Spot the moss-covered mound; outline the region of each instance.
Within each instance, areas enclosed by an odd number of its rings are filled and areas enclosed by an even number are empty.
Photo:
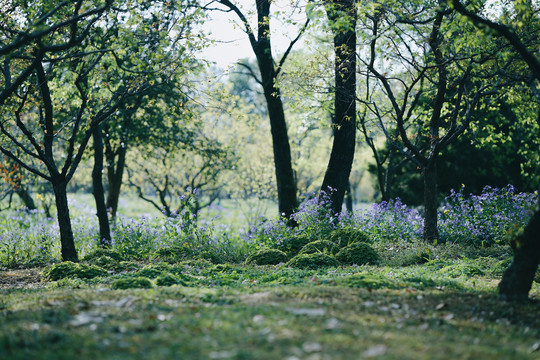
[[[283,251],[275,249],[262,249],[250,255],[246,260],[246,264],[267,265],[275,265],[281,263],[285,263],[288,259],[287,255]]]
[[[303,247],[307,244],[315,240],[310,235],[306,234],[301,234],[285,238],[278,244],[278,249],[284,252],[290,256],[294,256],[298,254]]]
[[[349,245],[341,249],[335,257],[342,263],[348,265],[353,265],[376,264],[379,259],[377,252],[369,245],[361,242],[357,242]]]
[[[360,230],[348,227],[346,228],[341,228],[333,230],[329,235],[327,239],[340,247],[344,247],[351,244],[359,242],[370,243],[371,241],[370,237],[364,232]]]
[[[143,277],[133,277],[129,278],[123,278],[115,280],[111,285],[111,289],[126,289],[147,288],[152,288],[153,284],[151,280],[147,278]]]
[[[337,259],[333,256],[328,254],[322,253],[315,253],[311,254],[300,254],[291,259],[286,265],[290,267],[302,269],[315,269],[327,267],[336,267],[340,265]]]
[[[187,247],[178,245],[174,245],[172,246],[158,249],[154,254],[153,258],[158,261],[166,262],[172,264],[180,262],[186,259],[189,259],[193,257],[193,250]]]
[[[82,264],[70,262],[63,262],[56,264],[52,265],[44,269],[42,273],[42,277],[46,280],[56,281],[64,278],[68,278],[91,279],[97,277],[103,276],[107,276],[108,272],[104,269],[100,267],[93,265]]]
[[[91,265],[95,265],[104,269],[113,271],[118,272],[123,270],[123,266],[120,261],[117,261],[117,260],[106,255],[104,255],[97,257],[93,257],[84,261]]]
[[[151,264],[147,265],[137,272],[137,275],[143,277],[154,279],[163,274],[163,273],[172,272],[173,268],[168,263],[160,262],[159,263]]]
[[[180,285],[185,286],[186,284],[183,277],[182,276],[176,275],[169,273],[165,273],[161,275],[156,279],[156,284],[159,286],[165,286]]]
[[[339,251],[339,247],[334,243],[330,241],[326,240],[319,240],[308,243],[304,246],[300,252],[302,254],[324,253],[329,254],[335,255]]]
[[[84,262],[90,262],[91,260],[99,258],[105,256],[113,259],[118,262],[125,261],[126,259],[120,254],[110,249],[98,249],[93,251],[86,255],[83,259]]]

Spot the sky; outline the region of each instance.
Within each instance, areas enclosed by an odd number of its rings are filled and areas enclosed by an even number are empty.
[[[235,64],[239,59],[248,58],[254,58],[254,54],[247,36],[245,32],[240,28],[238,18],[233,12],[227,13],[218,11],[214,11],[210,14],[211,18],[205,25],[205,30],[211,33],[210,38],[216,41],[214,45],[203,51],[202,57],[215,62],[217,66],[226,69],[230,66]],[[271,23],[273,53],[283,53],[290,42],[290,37],[296,36],[297,29],[282,24],[273,19]],[[249,6],[253,4],[253,0],[238,0],[234,3],[241,7],[248,20],[253,23],[256,18],[255,14],[248,16]],[[273,2],[271,10],[272,14],[276,11],[285,11],[290,9],[290,1],[277,0]],[[299,20],[303,20],[305,15],[297,13],[295,17]],[[294,46],[297,48],[302,46],[301,40]]]

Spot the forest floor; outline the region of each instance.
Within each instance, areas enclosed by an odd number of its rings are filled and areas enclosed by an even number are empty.
[[[430,278],[422,267],[377,270],[369,267],[352,267],[328,270],[296,271],[278,266],[260,267],[217,265],[210,271],[199,271],[193,277],[198,283],[185,286],[155,286],[149,289],[114,290],[106,280],[90,282],[46,282],[41,279],[41,269],[4,270],[0,272],[0,359],[333,359],[539,359],[540,353],[540,284],[534,283],[530,302],[519,304],[506,303],[496,297],[497,278],[487,276],[453,276]]]

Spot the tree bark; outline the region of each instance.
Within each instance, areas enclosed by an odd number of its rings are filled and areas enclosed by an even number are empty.
[[[514,242],[514,257],[512,262],[503,275],[502,279],[498,286],[498,290],[501,297],[507,300],[516,301],[522,301],[527,299],[540,259],[540,210],[537,210],[522,234],[518,236]]]
[[[424,219],[423,238],[425,242],[433,243],[438,240],[437,213],[438,202],[437,201],[437,173],[436,158],[430,160],[430,162],[424,169]]]
[[[93,194],[96,205],[96,214],[98,218],[100,239],[100,246],[103,248],[107,248],[111,246],[111,241],[110,226],[107,212],[107,208],[105,204],[104,191],[102,179],[103,165],[103,144],[101,127],[94,127],[93,134],[94,156],[94,164],[92,174]]]
[[[120,193],[123,179],[123,175],[125,168],[125,163],[127,148],[124,146],[118,149],[118,159],[115,162],[115,155],[111,152],[106,152],[107,160],[107,175],[109,187],[106,202],[106,208],[109,209],[112,220],[116,217],[117,213]]]
[[[71,261],[76,262],[78,261],[78,257],[74,242],[74,237],[69,212],[66,187],[67,189],[67,181],[60,176],[56,176],[51,179],[51,181],[53,188],[57,210],[57,215],[60,233],[61,249],[62,261]]]
[[[36,206],[34,201],[32,197],[26,188],[19,186],[15,191],[28,210],[35,210]]]
[[[291,153],[282,101],[279,88],[277,84],[277,73],[274,64],[271,48],[269,19],[270,9],[270,1],[265,0],[261,1],[257,1],[258,25],[258,40],[253,45],[255,45],[253,49],[255,53],[261,75],[262,85],[267,105],[271,128],[271,134],[273,142],[273,149],[277,187],[279,208],[280,215],[289,219],[296,209],[298,204],[296,194],[297,188],[292,165]]]
[[[335,75],[335,100],[334,105],[335,109],[332,121],[334,138],[330,158],[321,189],[330,195],[331,203],[331,208],[334,213],[341,213],[344,196],[347,187],[354,157],[356,129],[356,30],[356,15],[355,0],[348,0],[342,1],[332,0],[325,4],[329,21],[334,24],[346,17],[347,26],[342,25],[338,28],[334,27]]]

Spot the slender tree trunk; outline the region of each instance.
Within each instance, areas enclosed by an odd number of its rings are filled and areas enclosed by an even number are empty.
[[[540,210],[537,210],[522,234],[518,236],[515,242],[514,257],[512,262],[503,275],[502,279],[498,286],[499,295],[508,300],[526,300],[530,291],[539,262],[540,258]]]
[[[125,168],[125,161],[126,157],[127,147],[121,147],[118,152],[118,158],[115,163],[115,155],[108,153],[107,156],[107,175],[109,186],[106,203],[106,208],[110,210],[111,218],[115,219],[117,212],[120,193],[123,179],[123,175]]]
[[[351,189],[350,181],[348,181],[346,190],[345,195],[345,203],[348,214],[353,212],[353,201],[354,201]]]
[[[437,213],[438,202],[437,201],[437,172],[436,159],[433,159],[424,169],[424,221],[423,238],[425,242],[433,243],[438,240]]]
[[[15,191],[28,210],[35,210],[36,206],[34,201],[32,197],[26,188],[19,186]]]
[[[94,157],[94,165],[92,173],[93,195],[95,200],[98,220],[99,224],[100,242],[100,246],[103,248],[107,248],[111,246],[111,241],[110,226],[107,212],[107,208],[105,204],[103,184],[102,180],[103,164],[103,144],[101,127],[95,127],[93,131]]]
[[[271,50],[270,29],[268,21],[270,10],[270,1],[265,0],[263,1],[257,1],[257,8],[259,23],[259,38],[254,48],[255,53],[261,75],[263,90],[267,105],[271,128],[271,132],[273,143],[273,148],[279,207],[279,211],[282,216],[289,218],[296,210],[298,204],[296,194],[297,188],[292,165],[291,153],[282,101],[279,88],[277,84],[277,75]]]
[[[346,20],[347,24],[333,29],[334,35],[335,67],[335,110],[332,122],[334,138],[330,158],[321,189],[329,194],[332,203],[331,207],[334,213],[341,213],[342,205],[354,158],[356,129],[356,35],[355,31],[356,25],[356,15],[355,0],[347,0],[341,1],[333,0],[326,3],[327,16],[331,24],[335,24],[340,20]]]
[[[67,183],[64,178],[54,177],[51,181],[53,188],[57,210],[57,215],[60,233],[61,249],[61,253],[63,261],[71,261],[78,262],[78,257],[74,242],[74,237],[71,222],[69,211],[66,186],[67,188]]]

